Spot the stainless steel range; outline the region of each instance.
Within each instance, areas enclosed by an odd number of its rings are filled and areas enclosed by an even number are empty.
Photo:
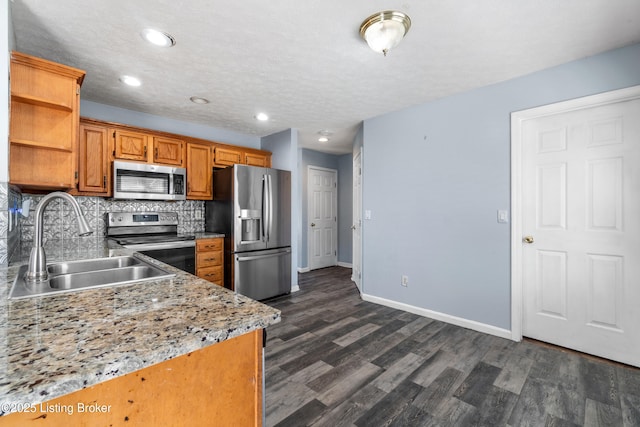
[[[107,236],[122,246],[131,249],[192,274],[195,274],[195,235],[181,235],[177,234],[178,220],[178,214],[174,212],[111,212],[106,214]]]

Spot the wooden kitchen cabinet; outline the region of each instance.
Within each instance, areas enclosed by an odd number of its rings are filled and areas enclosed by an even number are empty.
[[[264,152],[245,152],[244,163],[251,166],[271,167],[271,154]]]
[[[79,131],[79,171],[78,194],[85,195],[92,194],[90,195],[109,196],[112,194],[111,187],[111,160],[109,155],[110,147],[109,128],[88,122],[81,121]]]
[[[149,138],[147,134],[123,129],[114,129],[113,133],[114,141],[114,159],[133,160],[147,162]]]
[[[79,91],[85,74],[84,71],[21,53],[12,51],[10,65],[10,98],[11,106],[9,140],[9,167],[10,183],[24,189],[49,190],[74,188],[76,183],[79,112]]]
[[[185,145],[184,141],[166,137],[153,136],[153,163],[169,165],[180,167],[184,167]]]
[[[224,167],[231,166],[235,164],[240,164],[244,163],[243,158],[244,154],[241,150],[228,147],[215,146],[214,151],[213,162],[215,167]]]
[[[223,261],[224,256],[223,247],[224,238],[220,237],[221,238],[199,239],[196,242],[196,275],[211,282],[224,286]]]
[[[206,200],[211,200],[213,195],[212,188],[212,164],[211,145],[192,143],[188,142],[187,147],[187,199]]]

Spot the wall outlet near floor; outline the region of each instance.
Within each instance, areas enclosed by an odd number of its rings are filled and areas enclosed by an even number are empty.
[[[406,275],[402,275],[401,278],[401,285],[405,287],[409,286],[408,285],[408,276]]]

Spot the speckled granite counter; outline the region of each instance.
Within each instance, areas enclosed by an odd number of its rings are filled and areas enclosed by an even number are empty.
[[[37,404],[246,333],[280,321],[280,311],[141,255],[139,256],[177,274],[173,278],[20,300],[8,300],[7,296],[20,263],[0,269],[0,403],[11,411],[11,404]],[[84,259],[131,254],[130,250],[119,248],[102,239],[76,239],[45,245],[48,261]]]

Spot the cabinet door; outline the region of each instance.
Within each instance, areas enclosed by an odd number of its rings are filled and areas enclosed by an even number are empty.
[[[212,200],[212,174],[211,151],[211,147],[207,145],[188,143],[187,148],[187,199],[204,200]]]
[[[80,126],[79,149],[79,182],[78,190],[81,192],[100,193],[106,195],[110,194],[110,173],[108,153],[109,140],[108,135],[108,128],[99,126],[81,123]]]
[[[153,137],[153,163],[172,165],[179,166],[183,166],[184,150],[184,142],[181,140],[163,137]]]
[[[239,150],[230,149],[230,148],[215,147],[214,154],[214,162],[215,166],[231,166],[235,164],[243,164],[243,152]]]
[[[148,138],[147,134],[121,130],[118,129],[114,131],[115,143],[115,158],[118,159],[137,160],[147,162],[147,152]]]
[[[268,162],[268,156],[263,154],[258,153],[247,152],[245,155],[245,164],[252,166],[269,167],[271,162]]]

